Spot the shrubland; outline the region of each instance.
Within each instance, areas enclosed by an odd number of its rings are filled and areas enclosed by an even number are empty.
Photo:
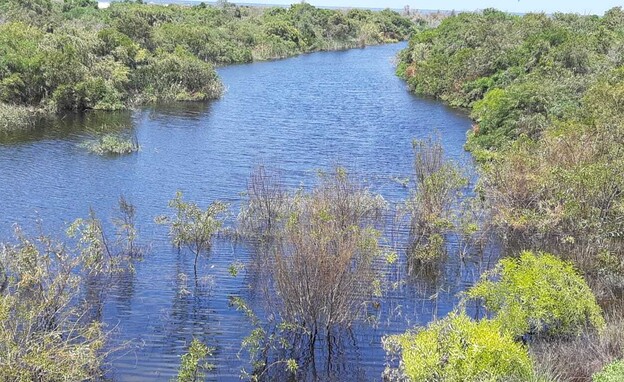
[[[544,372],[548,379],[588,381],[603,365],[622,358],[623,344],[616,328],[620,325],[622,288],[624,281],[623,211],[622,156],[624,129],[622,122],[622,48],[624,44],[624,12],[618,6],[601,16],[566,14],[541,14],[511,15],[491,9],[476,13],[462,13],[445,18],[438,27],[417,32],[401,55],[397,72],[416,93],[435,97],[470,112],[475,123],[467,137],[466,147],[478,160],[480,174],[479,195],[489,210],[490,224],[503,239],[503,252],[522,255],[505,259],[467,294],[483,299],[491,317],[528,343],[537,371]],[[553,253],[571,263],[559,267],[559,260],[548,255],[535,256],[539,252]],[[603,321],[597,302],[608,312]]]
[[[624,128],[622,124],[622,48],[624,44],[624,13],[621,8],[612,8],[601,17],[558,13],[550,16],[542,14],[511,15],[491,9],[478,13],[463,13],[444,19],[439,27],[414,34],[407,50],[402,52],[398,72],[415,92],[436,97],[454,106],[469,109],[475,122],[465,145],[480,162],[481,178],[484,196],[492,207],[494,224],[500,229],[510,248],[553,252],[571,260],[579,267],[601,299],[613,299],[621,292],[624,278],[622,207],[624,203],[622,164]]]
[[[469,110],[475,122],[466,146],[480,163],[481,179],[474,197],[467,198],[468,177],[456,163],[445,160],[440,144],[431,140],[414,142],[414,170],[409,197],[404,206],[409,222],[409,244],[405,254],[412,268],[444,264],[447,236],[458,233],[479,248],[483,232],[501,234],[505,257],[469,289],[455,312],[426,326],[386,340],[387,349],[400,355],[399,369],[387,376],[423,381],[611,381],[620,378],[624,353],[621,306],[617,305],[624,289],[624,169],[624,85],[624,11],[615,7],[602,17],[558,14],[511,15],[493,10],[453,15],[415,34],[400,58],[398,71],[415,91]],[[213,99],[223,90],[213,67],[219,65],[285,57],[304,52],[361,46],[404,39],[415,27],[395,12],[321,10],[306,4],[262,10],[220,2],[218,6],[160,6],[118,2],[101,11],[91,1],[4,1],[0,3],[0,114],[4,131],[32,122],[38,114],[96,109],[115,110],[146,102]],[[267,370],[278,365],[296,377],[299,363],[318,342],[332,347],[332,337],[362,318],[380,284],[376,260],[381,253],[387,203],[358,183],[342,167],[321,176],[315,189],[284,190],[275,175],[260,167],[250,178],[246,202],[240,211],[238,233],[255,247],[253,263],[260,268],[270,312],[266,323],[235,295],[230,303],[250,317],[255,330],[243,341],[255,369],[246,376],[256,380],[270,376]],[[88,313],[78,302],[81,283],[129,265],[135,251],[134,207],[120,202],[119,249],[114,251],[94,214],[71,225],[68,234],[77,244],[70,249],[44,235],[30,239],[17,230],[17,243],[4,245],[0,252],[1,377],[7,380],[84,380],[101,374],[105,335],[98,321],[77,320]],[[204,209],[178,195],[169,204],[175,213],[162,221],[168,223],[173,244],[193,251],[196,276],[199,256],[209,252],[214,235],[221,231],[227,206],[217,201]],[[195,340],[182,360],[179,380],[200,379],[211,350]]]
[[[223,2],[213,6],[150,5],[130,2],[114,2],[108,9],[98,9],[95,1],[3,0],[0,4],[0,114],[0,129],[8,131],[27,126],[43,115],[92,110],[118,110],[149,102],[176,101],[200,101],[218,98],[224,90],[214,66],[286,57],[312,51],[342,49],[405,40],[416,26],[408,19],[391,10],[376,12],[365,10],[344,11],[320,9],[304,3],[285,8],[254,8]]]

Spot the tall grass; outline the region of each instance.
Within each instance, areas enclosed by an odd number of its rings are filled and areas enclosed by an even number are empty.
[[[36,113],[35,109],[30,107],[11,105],[0,102],[0,132],[9,132],[21,130],[30,127],[34,124]]]

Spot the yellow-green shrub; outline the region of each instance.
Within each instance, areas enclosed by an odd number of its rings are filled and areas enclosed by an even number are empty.
[[[522,344],[516,343],[511,335],[502,331],[499,322],[490,320],[473,321],[464,313],[453,313],[444,319],[433,323],[426,328],[413,333],[408,333],[392,338],[400,344],[404,372],[412,381],[443,381],[447,382],[494,381],[525,381],[531,378],[533,374],[531,361],[526,348]]]
[[[573,335],[581,332],[589,326],[600,330],[605,324],[602,313],[591,290],[583,278],[570,263],[565,262],[550,254],[534,254],[530,252],[523,252],[519,258],[510,258],[502,259],[493,270],[483,275],[481,280],[467,292],[471,299],[482,299],[486,308],[495,315],[495,320],[499,322],[504,329],[515,335],[523,335],[527,333],[557,335]]]

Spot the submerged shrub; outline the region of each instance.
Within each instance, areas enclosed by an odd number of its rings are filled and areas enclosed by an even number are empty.
[[[265,167],[261,166],[254,170],[248,183],[248,189],[247,193],[248,199],[247,203],[243,207],[238,217],[240,224],[240,230],[242,235],[249,238],[259,240],[265,240],[273,238],[282,232],[283,224],[287,220],[290,213],[290,205],[292,201],[289,194],[285,191],[279,182],[276,174],[269,172]]]
[[[138,234],[134,219],[136,208],[121,195],[119,201],[119,216],[113,219],[113,223],[116,229],[116,240],[111,240],[107,237],[101,220],[97,218],[95,212],[91,209],[87,218],[79,218],[70,224],[66,231],[67,238],[75,239],[75,252],[80,254],[83,264],[83,270],[90,276],[107,275],[128,271],[134,271],[133,260],[142,257],[142,248],[136,244]]]
[[[624,360],[620,360],[612,363],[608,365],[601,371],[593,376],[592,379],[593,382],[618,382],[624,380]]]
[[[213,369],[214,365],[209,364],[206,360],[206,358],[212,355],[213,349],[209,348],[197,339],[193,339],[186,354],[182,355],[180,368],[177,377],[172,381],[179,382],[197,382],[205,380],[205,371]]]
[[[375,277],[373,260],[379,252],[378,242],[379,234],[375,227],[385,207],[385,201],[380,197],[370,193],[352,180],[344,169],[338,168],[333,174],[322,176],[320,185],[309,194],[296,197],[293,211],[284,227],[283,239],[274,249],[274,276],[277,291],[282,301],[282,316],[287,322],[299,322],[310,332],[313,341],[319,329],[329,331],[338,326],[348,326],[362,311],[364,302],[372,293],[372,283]]]
[[[467,185],[467,180],[458,165],[444,158],[444,153],[441,142],[429,138],[428,140],[413,142],[414,160],[414,179],[415,187],[408,201],[407,206],[411,216],[410,239],[408,254],[411,267],[418,267],[435,265],[444,254],[445,244],[444,234],[454,226],[453,206],[459,201],[462,188]]]
[[[258,271],[259,276],[254,277],[253,289],[264,293],[269,311],[262,321],[238,298],[232,299],[232,304],[251,318],[255,328],[243,342],[242,347],[249,356],[254,371],[243,373],[252,380],[285,380],[297,375],[301,358],[317,357],[315,351],[318,342],[326,344],[328,352],[334,352],[333,345],[340,346],[339,336],[349,329],[355,321],[363,316],[371,299],[379,288],[376,260],[382,251],[379,245],[380,231],[387,205],[382,197],[372,193],[352,178],[345,169],[339,167],[328,173],[320,173],[318,185],[311,190],[284,191],[275,175],[260,168],[255,170],[249,183],[249,201],[242,206],[239,221],[244,237],[252,240],[255,250],[252,266]]]
[[[515,381],[525,381],[531,379],[533,373],[531,361],[526,348],[522,345],[515,342],[512,336],[503,330],[497,321],[488,320],[474,321],[463,313],[453,313],[444,319],[431,323],[426,328],[422,328],[413,333],[407,333],[385,339],[386,350],[390,350],[393,345],[398,347],[401,354],[401,367],[404,374],[412,381],[427,382],[441,381],[448,382]]]
[[[27,237],[16,228],[16,244],[0,244],[0,381],[39,381],[43,382],[92,380],[100,376],[105,352],[101,351],[107,338],[100,322],[85,320],[87,305],[75,303],[80,297],[81,273],[87,265],[86,260],[80,253],[70,253],[64,244],[42,235],[36,238]]]
[[[482,299],[487,310],[491,312],[504,329],[517,336],[528,334],[567,335],[577,335],[588,327],[602,329],[605,323],[602,313],[591,290],[585,281],[571,265],[550,254],[534,254],[530,252],[523,252],[519,258],[506,258],[501,260],[493,270],[484,274],[479,282],[467,292],[469,298]]]
[[[80,145],[95,154],[102,155],[124,155],[139,151],[140,146],[136,140],[136,138],[131,138],[116,134],[106,134],[97,139],[83,143]]]
[[[159,217],[158,222],[162,224],[168,224],[170,228],[170,234],[172,242],[178,248],[185,246],[195,255],[194,265],[195,275],[197,275],[197,263],[199,255],[203,252],[210,250],[212,243],[212,237],[220,230],[223,225],[223,215],[227,210],[227,204],[217,201],[213,202],[204,210],[194,203],[184,201],[182,192],[178,191],[174,199],[169,202],[169,207],[175,210],[175,214],[172,218],[164,217]]]

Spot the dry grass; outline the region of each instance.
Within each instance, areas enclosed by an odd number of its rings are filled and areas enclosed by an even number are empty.
[[[544,376],[549,380],[559,382],[591,382],[593,374],[601,370],[608,364],[624,357],[624,309],[620,306],[613,308],[611,312],[607,314],[607,325],[602,333],[588,332],[578,337],[571,339],[562,339],[554,341],[544,341],[535,343],[530,346],[530,351],[533,357],[536,370],[539,374]]]

